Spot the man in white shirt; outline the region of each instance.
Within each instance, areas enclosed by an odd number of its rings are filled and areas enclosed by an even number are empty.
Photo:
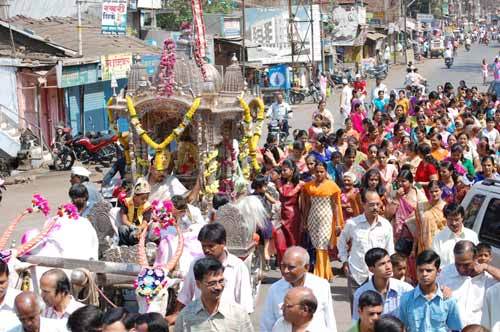
[[[376,80],[376,86],[373,88],[371,96],[372,100],[372,101],[378,98],[379,92],[379,91],[383,91],[384,93],[384,97],[387,98],[388,96],[387,86],[383,83],[381,78],[377,77]]]
[[[348,80],[344,78],[342,81],[343,87],[341,94],[340,103],[340,108],[341,116],[342,114],[344,120],[348,118],[350,114],[351,110],[351,101],[353,97],[353,93],[352,92],[353,90],[350,86]]]
[[[279,121],[280,125],[282,131],[288,134],[289,130],[289,125],[288,121],[292,119],[293,115],[292,109],[290,105],[283,100],[283,94],[279,91],[276,95],[276,100],[267,111],[266,116],[268,118],[272,121]]]
[[[326,326],[325,331],[337,332],[336,323],[333,308],[333,302],[329,283],[325,280],[307,272],[309,268],[309,256],[306,250],[301,247],[294,246],[287,249],[283,257],[280,268],[283,277],[272,285],[269,290],[265,303],[260,323],[260,332],[271,332],[274,325],[283,315],[282,309],[285,296],[290,289],[294,287],[305,287],[310,289],[317,299],[318,305],[311,322],[315,326]]]
[[[65,322],[72,313],[79,308],[85,306],[81,303],[76,301],[71,294],[71,286],[69,278],[63,270],[57,269],[51,269],[42,274],[40,281],[41,296],[46,305],[46,307],[42,314],[43,317],[53,319],[60,320]]]
[[[352,305],[353,295],[355,290],[369,278],[369,270],[364,259],[367,252],[371,249],[376,247],[385,249],[391,256],[394,252],[393,230],[391,224],[386,219],[379,215],[382,205],[381,199],[377,192],[371,191],[364,191],[360,194],[363,205],[364,213],[354,218],[348,220],[340,236],[338,246],[340,260],[343,264],[343,270],[348,279],[348,287],[350,291],[350,300]],[[349,250],[348,242],[352,243]]]
[[[373,276],[365,283],[358,288],[354,294],[352,313],[353,322],[359,320],[359,298],[364,292],[369,290],[374,291],[380,294],[384,300],[384,304],[383,315],[388,315],[397,317],[398,313],[399,305],[402,294],[413,289],[413,286],[403,281],[392,278],[393,273],[391,260],[387,250],[380,248],[372,248],[365,254],[365,262],[368,267],[370,272]]]
[[[41,309],[38,303],[36,295],[32,292],[21,292],[15,299],[15,311],[20,323],[19,325],[7,331],[10,332],[66,332],[67,330],[60,321],[41,317]]]
[[[500,304],[500,283],[498,283],[486,290],[486,294],[484,299],[482,315],[481,321],[481,325],[493,332],[500,331],[500,312],[499,308]]]
[[[249,271],[245,264],[242,260],[228,252],[225,246],[226,240],[226,232],[222,224],[216,223],[204,225],[198,235],[198,239],[201,243],[205,257],[212,257],[220,261],[224,267],[224,271],[225,283],[222,298],[225,302],[240,304],[248,313],[254,312],[254,306]],[[176,309],[172,315],[167,316],[167,320],[169,324],[173,324],[179,312],[186,306],[194,300],[200,298],[201,292],[196,286],[196,281],[194,276],[193,267],[197,260],[192,262],[188,272],[184,279],[183,285],[178,295]]]
[[[279,319],[273,327],[272,332],[284,332],[301,331],[306,332],[327,331],[326,326],[322,324],[322,322],[312,320],[318,305],[317,299],[309,288],[303,287],[296,287],[289,289],[285,297],[282,310],[283,312],[283,317]]]
[[[496,284],[497,281],[492,274],[500,278],[500,271],[491,265],[485,264],[479,264],[477,261],[477,248],[473,242],[465,240],[456,243],[453,250],[456,264],[451,264],[444,266],[438,277],[438,282],[440,286],[445,286],[451,289],[452,293],[452,297],[456,298],[463,326],[474,324],[480,324],[482,315],[484,297],[487,289]]]
[[[454,203],[446,205],[442,210],[447,221],[447,226],[434,237],[432,244],[432,249],[439,255],[443,266],[454,263],[454,258],[453,249],[456,243],[462,240],[468,240],[472,242],[476,245],[478,242],[478,236],[474,231],[464,227],[463,220],[465,212],[463,207]]]
[[[14,308],[14,300],[16,296],[21,292],[14,288],[9,287],[9,274],[10,276],[9,268],[7,262],[5,262],[0,257],[0,310],[10,311],[13,312]]]

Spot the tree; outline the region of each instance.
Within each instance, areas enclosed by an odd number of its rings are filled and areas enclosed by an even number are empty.
[[[168,8],[172,12],[159,14],[157,16],[157,23],[160,28],[170,31],[178,31],[182,22],[192,22],[192,15],[191,2],[187,0],[172,0],[168,2]],[[233,2],[230,0],[211,0],[213,1],[203,0],[203,6],[204,12],[211,13],[221,13],[228,14],[232,12],[233,8]]]

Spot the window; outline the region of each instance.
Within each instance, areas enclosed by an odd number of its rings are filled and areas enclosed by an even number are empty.
[[[487,243],[495,247],[500,247],[500,198],[492,198],[489,204],[485,213],[483,221],[479,233],[479,241]]]
[[[487,196],[480,194],[476,194],[478,195],[473,196],[465,210],[464,223],[465,227],[472,229],[477,215],[486,197]]]

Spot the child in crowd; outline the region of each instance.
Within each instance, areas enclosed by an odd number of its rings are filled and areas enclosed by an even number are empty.
[[[489,244],[481,242],[477,245],[477,259],[479,264],[489,264],[491,263],[493,259],[492,254],[492,248]]]
[[[403,281],[404,281],[412,285],[415,285],[414,281],[407,276],[407,258],[402,255],[398,253],[396,253],[390,256],[393,272],[393,278]]]

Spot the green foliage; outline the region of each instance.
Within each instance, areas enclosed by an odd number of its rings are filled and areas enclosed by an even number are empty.
[[[157,23],[159,27],[165,30],[174,31],[178,31],[182,22],[192,22],[192,18],[191,1],[185,0],[172,0],[168,2],[168,9],[173,11],[170,13],[157,14]],[[207,0],[203,0],[203,6],[204,12],[209,13],[222,13],[227,14],[231,13],[234,8],[233,0],[212,0],[210,5]]]

